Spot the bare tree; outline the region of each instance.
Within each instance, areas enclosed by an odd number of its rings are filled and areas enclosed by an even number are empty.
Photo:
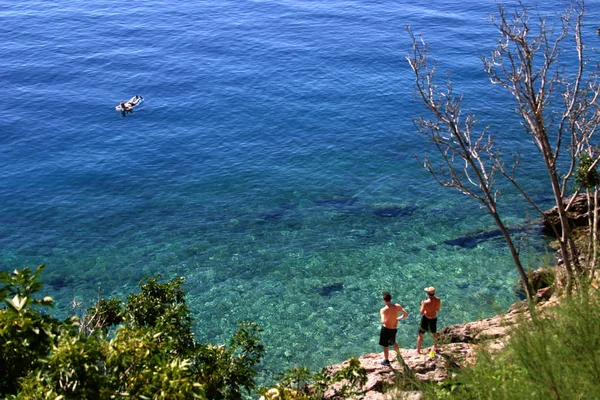
[[[559,15],[561,29],[556,33],[546,18],[530,10],[520,1],[511,14],[498,4],[498,15],[491,19],[499,34],[498,45],[489,57],[483,57],[484,67],[491,83],[505,88],[515,99],[515,110],[521,118],[523,128],[539,152],[546,168],[560,219],[560,231],[555,232],[559,242],[567,277],[567,293],[571,292],[574,276],[581,278],[583,270],[579,260],[564,202],[578,159],[581,153],[593,154],[590,141],[600,122],[600,113],[596,102],[600,93],[596,69],[587,75],[583,72],[589,67],[589,60],[585,59],[582,37],[582,21],[584,14],[584,1],[574,1],[566,12]],[[430,112],[431,118],[420,117],[415,122],[417,129],[432,141],[440,157],[436,166],[429,158],[425,158],[424,166],[442,186],[454,188],[478,200],[486,208],[504,235],[517,269],[526,287],[527,296],[532,297],[526,274],[520,260],[517,248],[497,210],[498,192],[495,188],[496,176],[504,177],[515,186],[539,213],[544,213],[515,177],[515,170],[523,161],[515,154],[511,164],[507,165],[494,145],[494,137],[487,128],[476,132],[475,118],[471,113],[463,117],[461,111],[462,96],[455,96],[452,91],[452,84],[448,76],[441,89],[435,80],[436,66],[427,56],[427,44],[422,40],[418,40],[409,28],[409,34],[413,43],[413,51],[407,58],[415,74],[415,93]],[[559,62],[570,39],[574,45],[576,66],[573,71]],[[531,24],[530,13],[535,15],[535,23]],[[598,163],[596,159],[589,171]],[[558,171],[561,165],[566,171]]]
[[[582,35],[582,21],[584,14],[584,0],[573,2],[570,8],[560,15],[561,28],[557,35],[553,35],[554,30],[542,16],[536,15],[537,25],[530,25],[529,11],[521,2],[513,14],[509,16],[503,7],[499,6],[498,19],[493,21],[501,36],[498,46],[489,58],[483,60],[491,82],[507,89],[517,102],[517,112],[521,117],[526,132],[530,135],[544,162],[552,189],[560,221],[560,232],[556,232],[567,275],[567,293],[571,290],[573,275],[581,280],[583,268],[580,264],[564,202],[572,175],[579,155],[590,150],[590,139],[597,129],[599,122],[597,101],[600,91],[597,78],[597,69],[588,74],[584,73],[589,61],[585,59]],[[569,45],[568,40],[573,40],[577,59],[575,71],[570,73],[559,61],[563,48]],[[566,152],[568,160],[566,172],[560,173],[559,166],[562,152]],[[523,188],[517,184],[510,174],[504,174],[523,193]],[[535,206],[530,197],[525,197]]]
[[[523,282],[527,298],[533,297],[528,277],[521,263],[517,247],[497,209],[497,201],[499,193],[494,187],[499,164],[492,137],[485,128],[481,132],[476,131],[476,122],[473,115],[468,114],[463,117],[461,105],[462,97],[453,95],[452,83],[448,77],[443,87],[438,87],[435,80],[436,66],[428,64],[427,45],[424,41],[418,41],[410,29],[408,31],[413,41],[413,54],[407,58],[416,78],[415,87],[417,95],[432,114],[432,119],[421,116],[414,122],[419,132],[428,137],[440,156],[440,161],[436,164],[426,155],[423,160],[424,167],[441,186],[455,189],[479,201],[493,218],[506,240],[516,267]]]

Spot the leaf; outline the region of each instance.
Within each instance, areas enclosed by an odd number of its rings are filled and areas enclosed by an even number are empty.
[[[26,297],[20,298],[18,294],[14,296],[12,300],[10,299],[6,299],[6,302],[19,313],[26,303],[28,298]]]

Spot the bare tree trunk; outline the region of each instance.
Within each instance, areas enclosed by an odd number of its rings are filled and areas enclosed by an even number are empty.
[[[508,246],[516,268],[523,283],[527,299],[529,300],[533,299],[534,294],[532,290],[528,275],[527,275],[523,266],[520,259],[519,253],[510,235],[508,230],[502,221],[497,214],[492,214],[495,221],[502,233]]]
[[[548,168],[554,196],[560,221],[561,229],[560,235],[558,235],[561,254],[567,275],[566,291],[567,295],[571,295],[573,286],[573,264],[577,259],[575,246],[573,242],[570,224],[568,219],[560,189],[558,182],[558,177],[555,170],[554,165],[551,164],[551,160],[547,160],[544,156]]]
[[[593,196],[591,196],[589,190],[586,192],[588,199],[588,210],[589,232],[588,257],[589,275],[589,279],[592,280],[595,272],[598,255],[598,213],[599,209],[598,204],[598,187],[595,187],[593,191]]]

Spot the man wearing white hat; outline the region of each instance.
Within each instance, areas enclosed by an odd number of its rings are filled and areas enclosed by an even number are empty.
[[[422,317],[419,327],[417,342],[417,353],[420,354],[423,340],[423,335],[426,331],[432,334],[434,342],[434,351],[438,352],[437,313],[441,308],[441,300],[435,296],[435,288],[431,286],[424,289],[428,296],[428,299],[421,301],[420,313]]]

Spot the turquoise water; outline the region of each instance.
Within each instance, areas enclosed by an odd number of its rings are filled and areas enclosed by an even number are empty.
[[[420,1],[407,4],[390,1],[235,1],[177,2],[139,1],[117,7],[115,2],[0,2],[0,81],[4,89],[0,114],[0,268],[6,270],[45,263],[46,291],[57,300],[57,315],[68,315],[73,297],[91,303],[97,295],[126,297],[143,278],[160,274],[165,278],[183,276],[200,341],[227,342],[239,319],[259,322],[267,349],[263,370],[269,375],[300,364],[313,369],[367,352],[378,352],[380,292],[388,289],[412,315],[399,329],[402,347],[414,347],[419,302],[425,286],[435,285],[443,302],[441,326],[488,316],[516,300],[512,285],[518,277],[500,237],[456,247],[443,242],[494,228],[492,220],[469,199],[436,186],[413,156],[427,151],[427,143],[416,132],[411,120],[422,110],[413,100],[411,73],[404,58],[411,48],[404,27],[425,35],[443,68],[449,68],[471,108],[502,134],[500,142],[510,148],[522,146],[525,156],[532,155],[505,94],[487,84],[478,56],[494,46],[493,28],[487,20],[495,2],[449,1],[440,6]],[[509,226],[521,224],[530,213],[517,195],[506,189],[504,210]],[[551,205],[542,167],[533,163],[522,177],[535,194]],[[546,241],[533,228],[523,252],[531,262],[545,256]],[[137,93],[145,97],[145,105],[123,119],[113,106]],[[589,26],[585,34],[592,38],[597,27]],[[598,2],[587,2],[594,13]]]

